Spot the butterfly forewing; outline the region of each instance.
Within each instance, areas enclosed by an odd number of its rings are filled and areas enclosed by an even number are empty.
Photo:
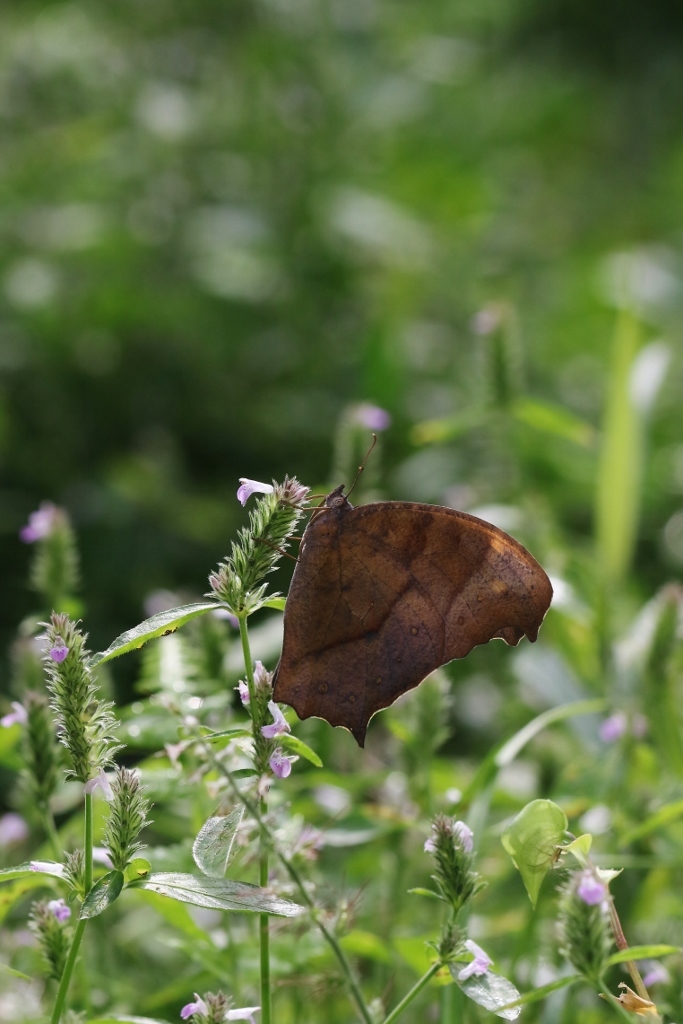
[[[306,529],[286,605],[282,656],[275,675],[275,698],[293,706],[300,718],[317,716],[349,729],[361,746],[370,718],[447,661],[465,656],[475,646],[498,636],[515,645],[524,634],[534,641],[553,594],[545,571],[517,541],[484,521],[449,508],[406,502],[382,502],[354,508],[345,499],[339,507],[323,507]]]

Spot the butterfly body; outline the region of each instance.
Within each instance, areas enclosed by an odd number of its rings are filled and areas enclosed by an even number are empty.
[[[316,716],[349,729],[362,747],[370,717],[419,683],[436,668],[497,636],[515,646],[525,633],[534,642],[553,593],[544,570],[516,540],[482,520],[450,508],[410,502],[381,502],[355,507],[342,495],[342,486],[329,494],[305,531],[285,610],[283,651],[274,680],[274,698],[293,706],[300,718]]]

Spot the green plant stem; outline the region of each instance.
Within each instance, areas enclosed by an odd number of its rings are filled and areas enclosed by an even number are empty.
[[[262,1024],[271,1024],[271,996],[269,934],[269,914],[261,914],[259,922],[261,1019]],[[264,795],[260,800],[259,879],[260,887],[267,888],[269,879],[269,840],[264,820],[267,813],[267,799]],[[252,708],[256,706],[256,696],[252,657],[250,647],[246,615],[239,616],[239,628],[251,704]],[[259,727],[252,717],[252,729]]]
[[[63,973],[60,982],[51,1019],[51,1024],[58,1024],[63,1014],[70,985],[80,946],[87,921],[86,919],[80,919],[77,924]],[[93,870],[93,827],[92,794],[85,794],[84,835],[84,896],[92,889]]]
[[[314,922],[333,951],[350,990],[360,1016],[365,1024],[373,1024],[373,1019],[363,997],[360,987],[345,953],[336,937],[319,917],[315,904],[311,898],[297,870],[272,841],[259,811],[249,798],[241,791],[230,773],[214,756],[211,748],[207,747],[209,758],[215,770],[226,778],[235,797],[239,800],[261,828],[261,833],[296,886],[302,901],[310,910]],[[202,737],[203,743],[207,737]]]
[[[624,934],[618,914],[613,899],[610,895],[609,902],[609,907],[610,921],[615,940],[617,947],[620,951],[628,948],[628,943]],[[628,970],[637,992],[644,999],[649,1000],[649,995],[636,965],[634,961],[626,961],[625,964]]]
[[[398,1018],[404,1010],[427,984],[438,971],[442,965],[440,961],[436,961],[429,969],[415,984],[413,987],[395,1007],[385,1019],[383,1024],[393,1024]]]
[[[53,816],[48,807],[42,807],[41,812],[42,822],[56,861],[63,860],[64,853],[55,825]]]

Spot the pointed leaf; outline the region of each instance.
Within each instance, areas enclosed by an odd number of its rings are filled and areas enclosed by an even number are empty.
[[[508,1020],[515,1020],[520,1014],[522,1010],[518,1007],[503,1009],[508,1004],[513,1003],[520,998],[520,994],[513,984],[505,978],[489,971],[479,976],[472,976],[463,981],[459,980],[458,975],[463,966],[452,962],[449,967],[454,980],[466,996],[496,1015]]]
[[[279,736],[279,741],[283,747],[292,753],[299,755],[317,767],[323,767],[323,762],[317,753],[310,747],[296,736],[289,734]]]
[[[242,912],[266,913],[279,916],[294,917],[304,912],[304,908],[290,901],[274,896],[266,890],[251,884],[173,872],[155,873],[130,888],[147,889],[180,901],[211,909]]]
[[[578,974],[563,976],[547,984],[526,992],[517,999],[512,1001],[513,1005],[509,1008],[521,1007],[528,1004],[540,1001],[552,993],[570,985],[583,980],[582,976]]]
[[[267,608],[284,611],[286,600],[284,596],[275,596],[263,602],[262,606]]]
[[[588,864],[588,857],[592,844],[592,835],[588,834],[583,834],[575,839],[567,845],[562,847],[563,852],[570,852],[584,869]]]
[[[208,612],[215,611],[221,607],[216,601],[194,603],[163,611],[153,616],[118,636],[105,651],[95,654],[91,660],[93,666],[112,659],[133,650],[141,647],[151,639],[173,632],[190,620]]]
[[[224,879],[231,857],[231,853],[236,833],[243,816],[244,807],[237,807],[229,815],[211,817],[202,827],[193,845],[193,857],[197,865],[206,876]]]
[[[17,866],[0,870],[0,882],[6,881],[27,875],[40,874],[45,874],[60,878],[64,878],[64,865],[58,862],[46,861],[32,861],[23,863]]]
[[[640,945],[621,950],[610,956],[606,962],[608,966],[635,960],[648,959],[656,959],[663,956],[677,954],[683,951],[681,947],[661,944],[653,944],[649,945]]]
[[[90,919],[99,915],[118,898],[123,888],[124,876],[121,871],[110,871],[99,879],[93,886],[82,904],[80,915],[80,919]]]
[[[501,838],[502,843],[520,872],[533,906],[535,906],[543,879],[555,860],[556,849],[566,831],[568,822],[566,816],[560,807],[548,800],[535,800],[528,804],[512,821]]]

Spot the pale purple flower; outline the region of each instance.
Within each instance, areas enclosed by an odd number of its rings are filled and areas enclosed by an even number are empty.
[[[237,497],[240,502],[244,506],[251,495],[256,492],[266,494],[273,493],[273,485],[244,478],[240,478],[240,486],[237,492]]]
[[[425,852],[431,853],[435,853],[437,848],[435,838],[431,835],[425,842],[423,848]]]
[[[100,768],[97,775],[86,783],[84,787],[85,794],[92,794],[96,788],[100,788],[106,800],[109,802],[113,799],[113,792],[107,776],[103,768]]]
[[[381,432],[387,429],[391,424],[391,416],[387,411],[380,407],[370,403],[361,403],[354,410],[354,420],[372,431]]]
[[[468,951],[473,955],[474,959],[459,972],[458,977],[459,981],[464,981],[473,976],[480,976],[486,973],[493,962],[481,947],[473,941],[468,939],[464,944]]]
[[[248,685],[244,680],[240,680],[237,687],[242,704],[246,706],[250,700],[250,694]]]
[[[64,898],[49,901],[47,905],[48,908],[59,923],[63,923],[71,917],[71,909],[66,904]]]
[[[272,675],[263,665],[258,659],[254,665],[254,682],[256,689],[263,689],[270,686],[272,681]]]
[[[49,650],[49,655],[52,660],[58,663],[64,662],[69,653],[69,649],[66,645],[61,637],[56,636],[54,646]]]
[[[28,720],[28,713],[21,703],[14,701],[10,703],[13,710],[0,719],[0,726],[5,727],[10,727],[16,724],[25,725]]]
[[[22,816],[14,812],[8,812],[0,817],[0,848],[7,847],[22,842],[28,838],[29,834],[29,828]]]
[[[269,700],[268,708],[273,717],[274,721],[271,725],[263,726],[261,730],[263,736],[268,739],[272,739],[280,735],[291,732],[290,727],[281,711],[275,702]]]
[[[208,1017],[208,1009],[207,1005],[201,997],[195,992],[195,1002],[188,1003],[181,1009],[180,1013],[181,1019],[186,1020],[196,1013],[200,1013]]]
[[[601,724],[599,731],[599,735],[601,740],[606,743],[610,743],[614,742],[622,737],[626,731],[628,724],[627,715],[622,711],[617,711],[604,720]]]
[[[602,902],[606,896],[607,890],[603,883],[599,881],[590,869],[586,869],[582,874],[581,879],[577,887],[576,892],[579,898],[586,904],[590,906],[596,905]]]
[[[643,964],[641,969],[645,971],[643,974],[643,982],[646,988],[659,983],[667,983],[670,979],[669,971],[660,963],[656,961],[649,961],[647,964],[647,970],[645,970],[646,964]]]
[[[41,504],[39,509],[29,515],[28,524],[21,528],[19,535],[21,540],[25,543],[29,544],[45,538],[52,532],[58,516],[59,510],[52,502],[46,501]]]
[[[250,1022],[250,1024],[256,1024],[253,1014],[260,1011],[261,1007],[259,1005],[255,1007],[250,1007],[236,1008],[228,1011],[225,1018],[227,1021],[236,1020],[246,1020]]]
[[[283,754],[282,750],[279,746],[271,755],[269,759],[269,764],[276,777],[282,779],[286,778],[290,775],[292,768],[292,762],[297,758],[289,756]]]
[[[473,849],[473,832],[463,821],[456,821],[453,826],[452,834],[457,846],[458,843],[466,853],[471,853]]]

